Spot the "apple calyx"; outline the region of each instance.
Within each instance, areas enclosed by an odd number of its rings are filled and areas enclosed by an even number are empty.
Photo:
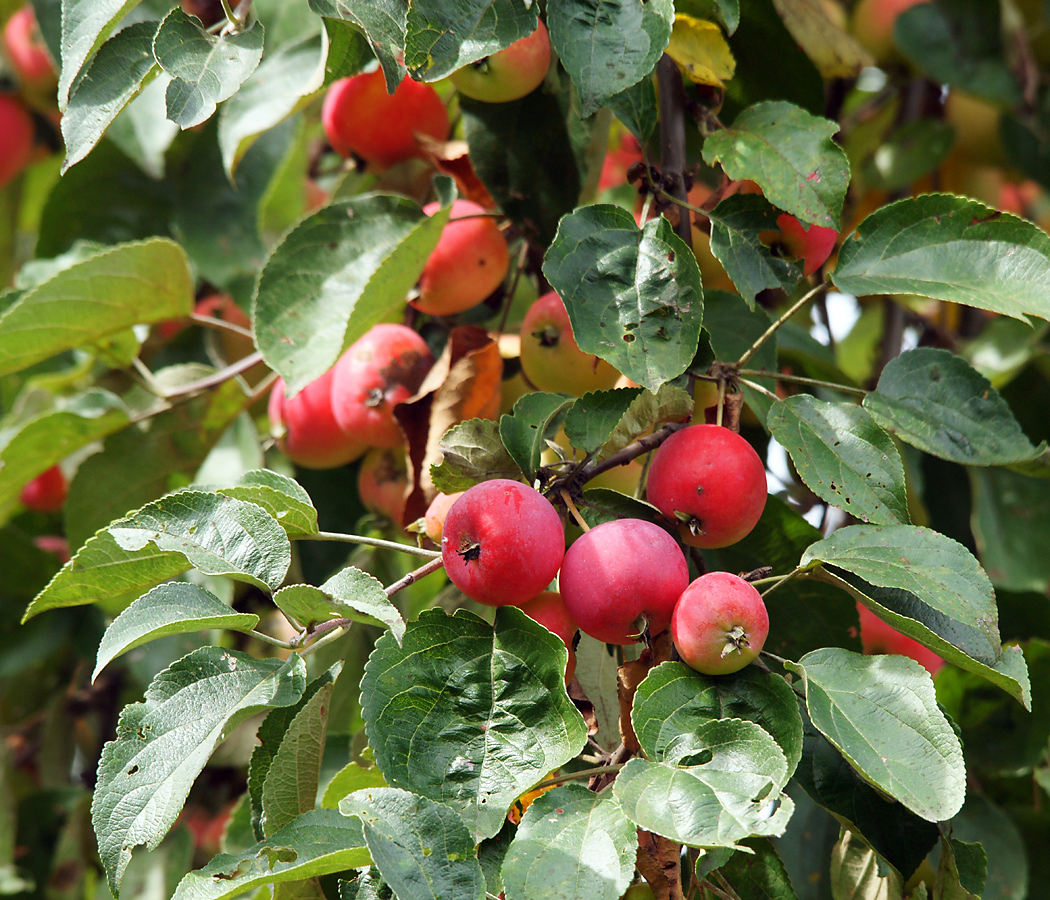
[[[560,330],[552,326],[547,326],[536,331],[532,332],[532,336],[539,342],[540,346],[547,348],[557,347],[560,342],[561,336]]]
[[[478,560],[481,554],[481,544],[478,542],[472,542],[464,546],[463,544],[456,552],[462,557],[465,562],[472,562]]]
[[[701,521],[698,517],[675,509],[675,518],[685,526],[686,526],[693,537],[701,537],[706,534]],[[698,488],[698,493],[702,492],[702,488]]]
[[[726,635],[726,642],[721,652],[722,659],[735,652],[750,648],[750,643],[747,631],[740,625],[735,625]]]

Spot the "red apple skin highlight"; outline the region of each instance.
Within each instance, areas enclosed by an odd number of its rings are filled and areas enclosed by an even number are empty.
[[[727,428],[704,424],[688,427],[672,435],[655,452],[651,461],[647,484],[647,499],[672,521],[681,521],[680,535],[683,543],[702,548],[719,548],[738,542],[750,532],[761,517],[765,505],[767,492],[764,466],[759,456],[743,437]],[[690,517],[683,522],[678,513]]]
[[[757,589],[740,577],[727,572],[710,572],[694,580],[683,593],[674,610],[671,625],[672,639],[682,661],[700,673],[708,675],[724,675],[739,671],[758,656],[768,635],[769,619],[765,605]]]
[[[412,329],[396,324],[378,324],[371,329],[348,349],[332,368],[332,406],[335,420],[342,430],[368,446],[377,447],[397,447],[403,443],[403,436],[393,416],[394,406],[412,396],[419,387],[434,361],[432,353],[424,340]]]
[[[497,289],[506,277],[510,262],[507,244],[494,219],[483,215],[488,211],[472,201],[459,199],[453,202],[450,221],[446,225],[437,244],[428,259],[419,280],[419,295],[410,302],[413,307],[429,315],[444,316],[454,315],[478,305]],[[440,208],[440,203],[430,203],[423,207],[424,214],[431,216]]]
[[[446,516],[442,540],[442,556],[448,577],[463,594],[480,603],[491,606],[520,605],[545,589],[556,575],[564,557],[564,531],[559,515],[549,501],[531,487],[508,479],[496,479],[473,486],[455,502]]]
[[[387,93],[385,78],[381,69],[338,80],[329,87],[322,108],[322,123],[330,144],[342,156],[357,155],[367,163],[382,169],[421,154],[415,135],[420,132],[441,142],[448,139],[450,128],[448,114],[440,97],[431,86],[415,82],[406,77],[392,95]]]
[[[652,523],[636,519],[621,519],[600,524],[586,532],[572,544],[566,553],[559,579],[559,588],[567,610],[583,632],[605,643],[624,645],[635,642],[646,625],[653,636],[669,627],[675,603],[688,585],[688,565],[679,545],[666,531]]]
[[[68,490],[68,483],[59,465],[54,465],[37,476],[23,486],[20,496],[21,503],[29,510],[41,513],[56,513],[62,509],[66,501]]]
[[[285,395],[285,382],[278,377],[270,394],[268,410],[272,433],[277,436],[278,448],[295,463],[306,468],[325,469],[344,465],[362,456],[368,448],[366,444],[343,431],[335,420],[332,408],[332,369],[291,398]]]
[[[0,95],[0,189],[20,174],[29,164],[33,149],[35,128],[30,114],[15,97],[8,95]]]
[[[450,80],[461,94],[480,101],[494,103],[509,102],[525,96],[537,88],[543,81],[549,68],[551,55],[549,37],[545,24],[540,20],[532,34],[521,39],[500,51],[478,62],[459,69],[450,76]]]

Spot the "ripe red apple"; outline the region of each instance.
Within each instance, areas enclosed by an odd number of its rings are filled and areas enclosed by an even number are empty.
[[[899,632],[858,601],[857,608],[860,621],[860,634],[863,651],[867,655],[886,654],[896,654],[908,657],[920,663],[934,676],[945,663],[938,654],[911,638]]]
[[[9,19],[4,29],[4,44],[8,55],[20,79],[29,84],[44,84],[55,80],[56,74],[50,55],[40,33],[33,8],[27,4],[16,11]]]
[[[627,183],[627,172],[635,163],[643,161],[641,145],[636,137],[629,132],[623,131],[615,147],[606,153],[599,179],[598,189],[600,193]]]
[[[573,644],[578,628],[568,611],[559,591],[545,591],[519,606],[521,610],[548,630],[562,639],[568,652],[565,680],[567,685],[574,676],[577,663]]]
[[[594,355],[584,353],[577,345],[563,300],[556,292],[551,291],[538,298],[527,311],[521,326],[521,364],[526,377],[540,390],[552,392],[565,392],[580,396],[590,391],[611,389],[620,377],[620,373],[607,362]]]
[[[40,550],[54,555],[63,566],[66,563],[70,560],[68,541],[65,537],[57,535],[40,535],[33,538],[34,545]]]
[[[926,0],[859,0],[853,10],[851,21],[851,32],[858,42],[879,61],[892,61],[900,59],[895,46],[893,37],[894,27],[897,17],[907,9]]]
[[[464,492],[460,491],[450,494],[438,493],[428,507],[424,516],[425,532],[434,543],[440,545],[443,533],[445,519],[450,508]]]
[[[389,519],[400,527],[402,523],[408,489],[408,471],[404,453],[400,448],[373,448],[367,452],[362,460],[358,473],[358,489],[360,500],[365,508],[376,515]]]
[[[666,517],[680,522],[680,536],[684,543],[701,548],[716,548],[730,545],[744,538],[760,519],[766,502],[767,490],[763,463],[749,443],[738,434],[724,427],[703,424],[690,426],[672,435],[657,450],[651,459],[647,485],[647,498]]]
[[[33,149],[35,129],[31,115],[15,97],[8,95],[0,95],[0,188],[4,187],[25,169],[31,159]]]
[[[804,276],[810,276],[827,260],[834,248],[838,235],[835,229],[812,224],[804,225],[794,216],[787,214],[780,214],[777,219],[777,224],[781,231],[781,239],[788,252],[793,256],[804,261]]]
[[[448,577],[462,593],[480,603],[493,606],[517,605],[534,597],[547,587],[558,571],[564,555],[564,531],[559,515],[549,501],[531,487],[508,479],[495,479],[473,486],[455,502],[446,517],[442,541],[442,556]]]
[[[455,71],[449,78],[461,94],[477,100],[492,103],[501,103],[518,99],[530,93],[542,83],[549,68],[551,55],[547,29],[541,19],[533,33],[490,56]]]
[[[29,510],[42,513],[54,513],[60,511],[65,504],[68,488],[68,483],[59,465],[54,465],[40,474],[23,486],[20,496],[21,503]]]
[[[566,553],[559,579],[559,586],[566,608],[582,631],[601,641],[623,645],[635,642],[647,626],[653,636],[668,628],[675,603],[688,584],[688,565],[678,543],[664,530],[651,522],[635,519],[621,519],[600,524],[586,532],[572,544]]]
[[[387,93],[385,78],[380,69],[335,81],[328,89],[321,111],[322,123],[329,142],[336,151],[345,157],[355,154],[369,164],[383,169],[421,154],[415,135],[422,134],[443,142],[449,137],[450,125],[448,115],[442,100],[431,86],[404,79],[392,95]]]
[[[272,433],[276,438],[279,449],[295,463],[306,468],[321,469],[332,468],[352,462],[366,452],[368,445],[355,436],[342,430],[335,420],[332,405],[332,388],[333,370],[330,370],[292,397],[286,397],[284,379],[278,378],[270,394],[268,410]]]
[[[397,447],[403,443],[403,436],[393,416],[394,406],[412,397],[435,360],[424,340],[410,328],[395,324],[380,324],[373,327],[344,353],[333,368],[332,401],[335,420],[343,431],[371,447]]]
[[[739,576],[726,572],[710,572],[695,579],[683,593],[674,609],[671,625],[671,636],[680,657],[688,666],[705,675],[726,675],[740,670],[759,655],[768,634],[769,622],[767,610],[760,594],[752,585]]]
[[[487,211],[475,202],[460,199],[453,202],[450,221],[446,225],[436,246],[428,258],[419,280],[419,294],[410,304],[420,311],[431,315],[446,316],[460,313],[482,302],[502,283],[509,269],[509,252],[506,242],[495,221],[484,215]],[[422,207],[425,213],[430,217],[441,207],[437,202]]]

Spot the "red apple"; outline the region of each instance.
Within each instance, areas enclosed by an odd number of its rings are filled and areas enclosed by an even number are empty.
[[[419,280],[419,295],[410,302],[418,311],[437,316],[455,315],[479,304],[500,286],[507,274],[510,260],[507,244],[495,221],[486,215],[486,209],[471,201],[459,199],[453,202],[450,221],[446,225],[436,246],[428,258]],[[422,208],[431,217],[440,207],[440,203],[430,203]]]
[[[403,443],[403,436],[393,416],[393,407],[413,396],[435,360],[424,340],[411,328],[395,324],[380,324],[373,327],[344,353],[333,368],[332,401],[335,420],[342,430],[364,444],[376,447],[397,447]]]
[[[568,652],[565,680],[567,685],[574,676],[577,662],[573,646],[578,627],[569,613],[559,592],[555,591],[546,591],[520,605],[521,610],[548,630],[562,639]]]
[[[0,188],[5,186],[23,171],[30,162],[33,150],[35,130],[32,117],[22,104],[13,96],[0,94]]]
[[[461,94],[477,100],[492,103],[501,103],[518,99],[532,92],[543,82],[550,64],[551,53],[547,29],[541,19],[532,34],[486,58],[457,70],[449,78]]]
[[[358,488],[360,500],[366,509],[379,516],[389,519],[399,527],[402,523],[408,489],[408,471],[404,453],[400,448],[373,448],[363,457],[358,473]]]
[[[424,518],[426,535],[435,543],[440,545],[443,533],[445,519],[450,508],[464,492],[460,491],[450,494],[438,493],[427,509]]]
[[[59,561],[63,565],[71,559],[69,551],[68,540],[64,537],[56,535],[41,535],[33,538],[33,542],[36,547],[42,551],[53,554]]]
[[[853,10],[851,21],[851,31],[856,40],[879,61],[893,61],[900,58],[895,46],[893,34],[896,20],[900,13],[926,0],[859,0]]]
[[[908,657],[920,663],[934,676],[944,664],[944,660],[937,654],[917,641],[899,632],[858,601],[857,608],[860,621],[860,634],[863,651],[867,655],[884,654],[896,654]]]
[[[768,634],[769,622],[767,610],[760,594],[752,585],[739,576],[726,572],[710,572],[694,580],[682,594],[674,610],[671,625],[672,639],[680,657],[688,666],[705,675],[726,675],[740,670],[759,655]]]
[[[29,510],[42,513],[55,513],[61,510],[65,503],[68,490],[68,483],[59,465],[54,465],[40,474],[23,486],[20,496],[21,503]]]
[[[56,80],[55,69],[46,46],[40,34],[33,8],[28,3],[14,13],[6,24],[3,35],[6,51],[20,79],[29,84],[44,84]]]
[[[332,148],[345,157],[354,154],[373,166],[384,168],[422,154],[416,139],[417,132],[442,142],[448,138],[450,129],[448,115],[442,100],[431,86],[404,79],[392,95],[387,93],[385,78],[381,69],[335,81],[329,88],[322,106],[322,124]]]
[[[570,393],[579,396],[590,391],[611,389],[620,377],[620,373],[608,363],[596,356],[584,353],[577,345],[563,300],[556,292],[551,291],[538,298],[526,313],[521,326],[521,365],[526,376],[532,384],[542,391]]]
[[[276,438],[279,449],[294,462],[306,468],[323,469],[345,465],[364,454],[369,445],[341,429],[335,419],[332,407],[332,387],[333,371],[330,370],[292,397],[286,397],[284,380],[278,378],[270,395],[268,409],[272,432]]]
[[[758,455],[746,440],[728,428],[704,424],[690,426],[672,435],[657,450],[651,459],[647,485],[647,499],[669,519],[680,522],[680,535],[684,543],[703,548],[724,547],[739,541],[749,533],[761,517],[765,505],[767,493],[764,465]]]
[[[531,487],[508,479],[494,479],[471,487],[453,504],[446,517],[442,541],[442,555],[448,577],[462,593],[480,603],[492,606],[518,605],[534,597],[547,587],[557,573],[564,555],[564,531],[559,515],[549,501]]]
[[[572,544],[566,553],[559,579],[559,587],[567,610],[582,631],[601,641],[623,645],[635,642],[646,628],[654,635],[667,629],[676,602],[688,584],[688,565],[678,543],[664,530],[651,522],[635,519],[621,519],[600,524],[586,532]]]
[[[781,239],[788,252],[793,256],[804,261],[804,276],[810,276],[827,260],[834,248],[838,235],[837,230],[812,224],[804,225],[794,215],[782,214],[777,217],[777,224],[781,231]]]

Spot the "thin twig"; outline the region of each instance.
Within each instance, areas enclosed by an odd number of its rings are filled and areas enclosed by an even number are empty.
[[[869,393],[866,389],[852,387],[822,380],[782,373],[751,369],[739,369],[738,374],[742,376],[770,377],[786,383],[792,383],[811,386],[823,387],[840,392],[865,397]]]
[[[829,282],[823,282],[805,294],[797,301],[753,343],[735,363],[734,368],[739,369],[743,367],[766,342],[770,338],[775,334],[777,330],[803,306],[816,295],[830,286]]]
[[[387,597],[390,597],[426,576],[441,569],[444,565],[443,558],[439,555],[422,566],[408,573],[399,580],[384,588]]]
[[[739,380],[742,385],[745,385],[775,402],[779,402],[780,398],[775,393],[756,383],[747,379],[741,378]]]
[[[263,361],[261,353],[256,351],[241,359],[201,379],[168,390],[162,395],[167,399],[194,394],[222,384],[228,380],[250,369]]]
[[[577,779],[589,778],[593,776],[614,773],[620,771],[627,763],[619,763],[610,765],[594,767],[555,777],[546,780],[537,785],[533,790],[539,790]]]
[[[248,329],[225,320],[219,317],[192,313],[189,318],[195,323],[218,330],[223,330],[249,339],[253,339],[252,332]]]
[[[440,552],[428,550],[413,545],[359,535],[320,531],[312,534],[295,535],[292,539],[300,539],[352,543],[399,551],[429,559],[433,559],[441,556]]]

